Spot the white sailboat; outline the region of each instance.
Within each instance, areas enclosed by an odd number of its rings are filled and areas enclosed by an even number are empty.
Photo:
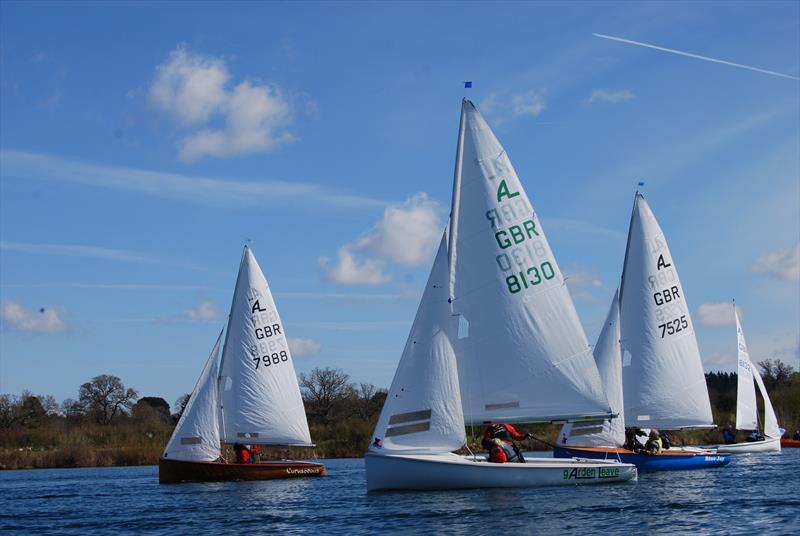
[[[736,430],[759,431],[759,423],[754,380],[764,401],[765,412],[763,440],[719,445],[714,447],[733,453],[781,452],[781,440],[784,430],[779,427],[776,416],[769,397],[760,374],[750,359],[745,339],[738,314],[734,305],[734,314],[736,322],[738,353]]]
[[[539,221],[505,151],[473,104],[464,98],[461,113],[449,234],[443,237],[413,325],[365,460],[368,490],[391,489],[444,489],[478,487],[521,487],[619,481],[637,478],[635,466],[612,461],[530,459],[525,463],[494,464],[482,456],[463,456],[452,453],[466,444],[464,425],[490,422],[602,421],[611,417],[594,362],[576,312]]]
[[[618,405],[626,427],[648,429],[671,430],[713,427],[711,408],[703,368],[691,318],[679,277],[664,234],[643,196],[636,191],[630,225],[619,297],[615,296],[608,321],[613,323],[615,303],[619,299],[619,347],[608,341],[598,342],[599,352],[610,351],[616,360],[621,360],[622,381],[620,387],[613,373],[606,374],[605,388],[616,395],[613,399]],[[720,466],[729,463],[730,455],[704,449],[674,447],[655,456],[636,453],[623,448],[624,437],[620,438],[618,428],[614,437],[602,430],[564,429],[555,456],[584,456],[601,459],[611,456],[635,463],[642,470],[669,470]],[[614,439],[612,445],[598,444]]]
[[[220,367],[217,363],[222,333],[215,344],[186,407],[159,461],[159,477],[161,482],[205,481],[214,480],[255,480],[325,475],[325,467],[318,463],[286,460],[255,463],[225,463],[221,458],[222,444],[307,447],[313,446],[285,332],[266,279],[249,247],[245,246],[234,293]]]

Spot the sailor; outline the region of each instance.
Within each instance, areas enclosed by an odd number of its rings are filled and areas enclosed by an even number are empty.
[[[666,432],[660,431],[659,434],[662,444],[662,448],[666,450],[671,448],[671,442],[669,437]]]
[[[657,429],[651,429],[644,449],[646,454],[655,455],[659,455],[662,451],[662,442],[661,438]]]
[[[759,434],[757,430],[753,430],[748,436],[746,439],[747,442],[753,442],[760,441],[764,440],[764,436]]]
[[[251,463],[251,454],[248,448],[244,445],[239,443],[235,443],[233,447],[235,455],[236,463]]]
[[[508,457],[504,448],[504,442],[499,439],[494,439],[490,441],[489,456],[488,461],[495,463],[505,463],[508,461]]]
[[[518,446],[514,441],[520,441],[532,437],[530,433],[524,434],[517,431],[512,425],[505,423],[498,423],[494,424],[488,421],[486,430],[484,430],[482,444],[487,450],[491,450],[494,439],[499,439],[504,443],[506,452],[513,454],[513,459],[507,459],[510,461],[524,463],[524,459]]]
[[[725,444],[731,444],[735,443],[735,436],[732,430],[730,425],[727,425],[723,431],[723,439]]]
[[[792,438],[794,440],[800,440],[800,430],[796,430]]]
[[[635,427],[630,428],[626,428],[626,439],[625,443],[623,447],[631,451],[636,452],[641,452],[643,449],[642,444],[637,439],[637,437],[645,437],[648,435],[640,429]]]

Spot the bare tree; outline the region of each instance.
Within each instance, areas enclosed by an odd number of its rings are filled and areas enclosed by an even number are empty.
[[[93,378],[91,382],[82,384],[79,391],[79,398],[81,403],[94,417],[97,424],[108,425],[120,413],[130,409],[133,405],[138,394],[134,389],[130,388],[126,390],[119,377],[111,375],[101,375]]]
[[[349,381],[349,375],[339,369],[327,368],[323,369],[317,368],[313,369],[309,375],[300,374],[300,385],[304,400],[310,413],[320,418],[325,426],[329,423],[333,410],[337,403],[347,398],[352,388]]]
[[[794,372],[793,367],[783,362],[779,359],[767,359],[757,363],[763,372],[763,378],[765,385],[768,390],[778,387],[787,383]]]
[[[180,396],[174,403],[174,407],[176,408],[176,412],[171,416],[176,423],[179,420],[185,410],[186,406],[187,406],[191,396],[191,394],[187,393]]]

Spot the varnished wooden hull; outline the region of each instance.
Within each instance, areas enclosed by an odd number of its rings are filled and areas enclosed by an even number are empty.
[[[211,462],[199,462],[172,460],[161,458],[159,462],[159,483],[199,482],[226,481],[261,480],[326,476],[327,472],[324,465],[315,462],[293,461],[285,460],[246,464]]]

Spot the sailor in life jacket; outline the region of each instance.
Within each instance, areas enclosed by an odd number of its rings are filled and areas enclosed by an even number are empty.
[[[649,432],[648,440],[645,445],[644,450],[646,454],[655,455],[662,453],[662,447],[663,443],[659,433],[657,429],[651,429],[650,434]]]
[[[529,434],[523,434],[517,431],[512,425],[504,423],[493,423],[489,422],[485,431],[484,429],[482,444],[485,449],[490,451],[490,461],[495,461],[491,459],[491,453],[496,444],[495,440],[499,440],[503,445],[503,449],[506,453],[506,461],[511,462],[519,462],[524,463],[524,459],[520,450],[513,440],[523,440],[532,436]],[[513,456],[508,456],[509,452]]]
[[[519,458],[512,445],[498,438],[490,440],[490,445],[488,461],[495,463],[518,462]]]

